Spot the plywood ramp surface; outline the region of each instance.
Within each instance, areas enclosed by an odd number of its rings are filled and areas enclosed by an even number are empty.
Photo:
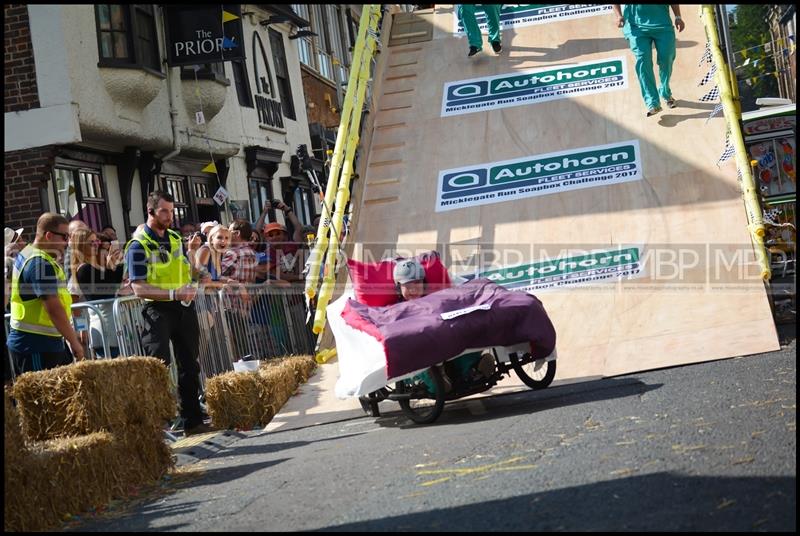
[[[485,39],[482,53],[468,59],[466,38],[453,36],[453,6],[437,6],[424,20],[432,24],[432,40],[417,42],[399,39],[384,48],[365,169],[359,182],[354,258],[439,249],[453,275],[480,274],[523,290],[526,282],[540,286],[529,290],[543,301],[558,331],[559,379],[618,374],[775,350],[779,347],[765,290],[758,276],[733,161],[716,166],[725,143],[725,123],[721,115],[706,121],[715,104],[698,101],[714,84],[697,87],[709,66],[697,67],[706,43],[698,6],[683,6],[687,29],[679,34],[671,87],[679,106],[647,119],[630,51],[610,12],[503,29],[503,53],[495,55]],[[547,184],[546,173],[574,172],[599,161],[610,166],[623,146],[636,154],[627,177],[606,170],[605,178],[576,189],[526,190],[520,186]],[[506,88],[517,96],[531,88],[531,78],[584,83],[578,90],[547,100],[539,97],[506,107],[485,107],[483,88]],[[455,115],[443,110],[447,84],[473,83],[456,91],[484,107]],[[590,86],[595,73],[621,76],[609,85]],[[586,281],[548,282],[547,276],[569,273]],[[626,72],[598,68],[618,59]],[[504,165],[518,171],[497,174]],[[608,278],[596,281],[602,270]],[[589,260],[580,253],[597,255]]]

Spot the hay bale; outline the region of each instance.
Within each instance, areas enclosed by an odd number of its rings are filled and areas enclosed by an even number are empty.
[[[164,440],[161,424],[175,412],[175,403],[170,394],[167,370],[161,361],[154,358],[132,358],[78,363],[65,367],[21,375],[12,392],[20,402],[23,426],[7,392],[5,396],[5,460],[4,527],[6,531],[46,530],[57,527],[65,515],[78,513],[106,503],[116,497],[124,497],[132,487],[155,482],[175,465],[171,450]],[[29,438],[57,436],[46,441],[25,441],[24,427]],[[87,435],[80,432],[100,427]],[[57,437],[65,434],[76,434],[72,437]]]
[[[173,464],[169,448],[163,441],[160,429],[143,432],[131,429],[122,434],[100,432],[77,437],[56,439],[32,444],[28,453],[9,481],[7,461],[6,466],[7,473],[4,512],[4,527],[6,531],[32,531],[58,527],[65,515],[78,513],[106,504],[113,499],[126,496],[132,487],[152,483],[160,478]]]
[[[149,357],[131,357],[107,360],[87,361],[47,370],[22,374],[14,385],[13,396],[18,400],[24,435],[31,440],[42,440],[84,435],[104,430],[118,430],[130,425],[161,425],[176,414],[176,403],[171,393],[168,370],[160,359]]]
[[[250,429],[258,425],[261,419],[261,387],[255,372],[228,372],[209,378],[206,382],[205,396],[208,412],[214,425],[221,428],[242,429]]]
[[[296,390],[299,384],[307,380],[316,366],[312,356],[293,356],[264,362],[256,372],[229,372],[212,377],[206,383],[206,400],[208,411],[214,425],[221,428],[251,429],[257,426],[266,426]]]
[[[25,449],[25,444],[18,413],[11,399],[7,390],[4,390],[4,456],[7,464],[13,465],[24,455]]]

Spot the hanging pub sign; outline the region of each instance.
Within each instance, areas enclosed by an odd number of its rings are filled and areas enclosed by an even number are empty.
[[[165,6],[166,26],[166,36],[168,48],[167,62],[170,67],[186,65],[194,65],[245,59],[240,4],[206,5],[169,5]]]

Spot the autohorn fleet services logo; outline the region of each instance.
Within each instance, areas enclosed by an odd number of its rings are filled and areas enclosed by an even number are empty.
[[[439,172],[435,211],[439,212],[580,189],[635,181],[643,178],[638,139],[606,145],[576,149],[506,161],[447,170]]]
[[[502,6],[500,13],[500,26],[502,30],[552,22],[608,14],[612,13],[612,5],[580,5],[572,4],[550,5],[506,5]],[[476,20],[482,33],[488,32],[487,18],[481,9],[476,9]],[[453,34],[464,34],[464,28],[457,16],[453,16],[454,25]]]
[[[578,255],[568,256],[527,264],[486,271],[460,276],[467,281],[477,278],[486,278],[505,288],[527,292],[583,285],[614,279],[632,279],[643,276],[641,259],[644,246],[628,246],[605,250],[600,250]]]
[[[569,66],[545,68],[446,83],[444,87],[441,117],[466,114],[529,104],[584,95],[624,89],[628,88],[625,58],[618,57],[591,61]]]

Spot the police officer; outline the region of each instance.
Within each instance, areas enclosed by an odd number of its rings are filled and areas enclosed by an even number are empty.
[[[132,287],[136,296],[147,301],[143,311],[145,326],[142,343],[146,353],[161,359],[169,366],[170,361],[170,340],[174,349],[178,371],[178,385],[185,436],[212,431],[203,422],[203,416],[199,401],[199,326],[193,300],[196,294],[196,288],[192,286],[192,267],[184,254],[181,235],[170,229],[173,221],[174,198],[168,193],[161,191],[154,191],[147,197],[147,223],[141,230],[136,232],[126,247],[125,259]]]
[[[71,303],[72,299],[68,290],[65,272],[59,262],[63,257],[68,240],[68,221],[62,214],[46,213],[38,218],[35,241],[23,249],[16,259],[12,274],[11,297],[11,328],[7,343],[17,373],[47,369],[71,363],[73,354],[78,361],[84,359],[84,349],[72,325]],[[66,349],[64,340],[69,344],[72,355]]]

